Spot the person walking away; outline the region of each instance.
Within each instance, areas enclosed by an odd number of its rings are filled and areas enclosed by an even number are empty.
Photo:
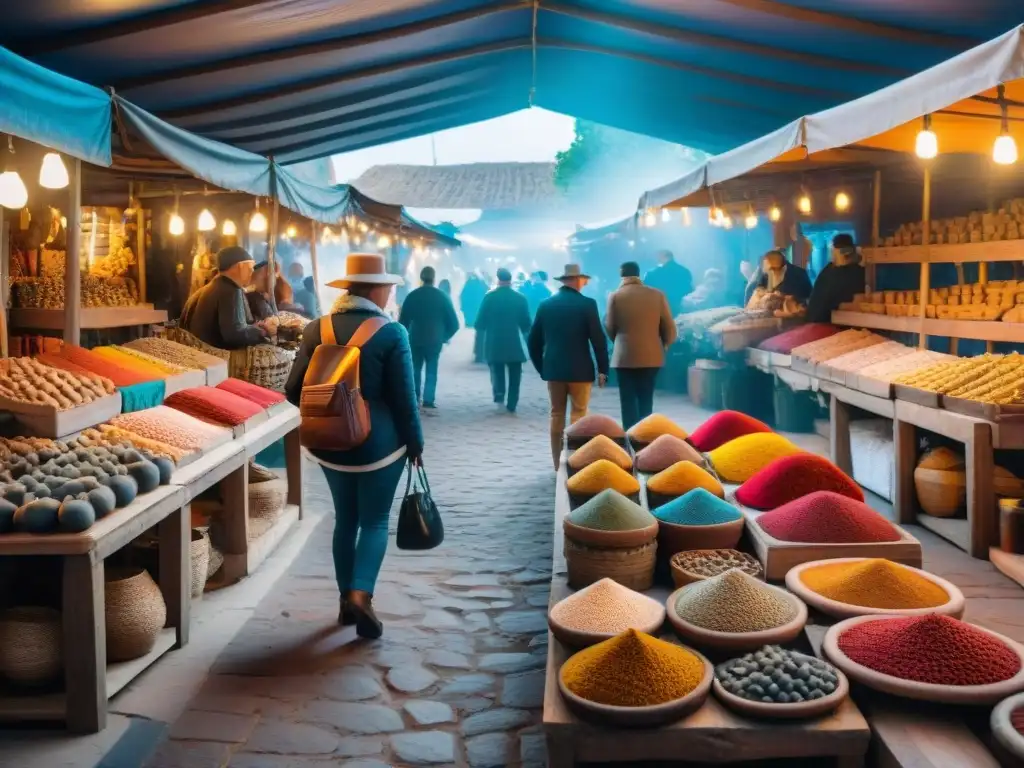
[[[865,269],[860,262],[860,257],[853,239],[849,234],[841,233],[833,238],[830,264],[826,265],[815,281],[809,297],[807,312],[807,321],[814,323],[831,323],[831,313],[839,308],[842,303],[852,301],[855,294],[864,290],[865,282]]]
[[[621,267],[622,285],[608,297],[605,328],[614,345],[611,363],[617,374],[623,427],[628,430],[640,420],[652,414],[656,378],[665,361],[665,351],[676,339],[676,327],[665,295],[657,289],[644,285],[640,278],[640,268],[636,262],[624,262]]]
[[[475,329],[476,320],[482,301],[488,290],[487,284],[478,273],[474,272],[469,275],[460,294],[460,305],[466,327]],[[474,341],[474,362],[482,362],[482,336],[476,334]]]
[[[564,274],[556,279],[563,284],[559,291],[540,305],[528,338],[528,349],[531,362],[547,384],[551,406],[550,427],[551,449],[556,472],[560,462],[567,409],[569,405],[571,423],[575,423],[587,413],[592,386],[595,378],[595,359],[597,364],[597,380],[600,387],[606,386],[609,367],[607,339],[601,326],[596,302],[580,293],[589,278],[576,263],[565,266]]]
[[[296,302],[304,308],[303,314],[312,318],[319,317],[321,313],[320,309],[319,300],[315,288],[314,279],[310,276],[303,278],[302,289],[295,292],[294,298]]]
[[[527,299],[512,287],[512,275],[507,269],[502,268],[497,271],[498,286],[484,297],[477,320],[477,331],[484,334],[484,357],[490,368],[494,402],[515,414],[519,398],[523,363],[526,359],[522,339],[530,334],[531,324]]]
[[[535,318],[540,305],[545,300],[551,297],[552,293],[547,285],[548,275],[545,271],[537,271],[532,274],[529,283],[523,287],[523,292],[527,299],[530,313],[531,319]]]
[[[399,321],[409,332],[415,379],[415,391],[424,408],[431,409],[436,407],[435,401],[439,360],[442,349],[459,329],[459,322],[452,303],[444,293],[434,285],[436,273],[433,267],[427,266],[420,271],[421,286],[410,292],[401,306]],[[424,381],[424,367],[426,372]]]
[[[218,275],[209,283],[190,297],[184,306],[179,322],[181,327],[204,342],[219,349],[230,350],[254,346],[264,342],[269,335],[261,321],[254,321],[243,288],[249,285],[254,273],[255,263],[251,255],[244,249],[238,246],[230,246],[220,250],[217,255]]]
[[[643,281],[646,285],[659,290],[665,294],[671,312],[673,317],[680,312],[683,298],[693,291],[693,282],[691,273],[686,267],[676,262],[673,253],[668,250],[660,250],[656,255],[660,265],[648,272]]]
[[[386,551],[390,510],[407,461],[418,466],[425,445],[418,412],[409,339],[406,329],[383,313],[393,288],[402,278],[387,273],[383,256],[357,253],[346,257],[346,277],[327,284],[348,291],[335,302],[328,316],[335,343],[360,347],[359,370],[361,394],[369,410],[370,430],[365,443],[346,451],[308,451],[322,468],[333,499],[336,517],[332,550],[337,584],[340,592],[339,625],[355,625],[358,636],[373,639],[380,637],[384,628],[372,605],[376,582]],[[288,400],[299,406],[304,379],[315,349],[322,343],[321,321],[313,321],[306,328],[285,389]]]
[[[451,283],[449,279],[446,278],[441,280],[438,284],[438,288],[451,300],[452,296],[452,292]]]

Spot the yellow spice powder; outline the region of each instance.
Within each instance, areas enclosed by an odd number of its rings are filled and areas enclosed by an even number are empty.
[[[648,490],[667,496],[680,496],[696,488],[702,488],[719,497],[724,498],[724,491],[719,481],[706,471],[692,462],[688,461],[681,461],[652,477],[647,482]]]
[[[600,435],[593,438],[571,455],[568,461],[569,467],[577,471],[601,459],[607,459],[624,470],[629,471],[633,468],[633,462],[630,456],[622,447],[606,436]]]
[[[863,561],[830,563],[807,569],[800,574],[800,580],[811,590],[829,599],[854,606],[882,609],[915,609],[936,607],[949,602],[949,595],[943,588],[912,570],[886,559],[868,559]]]
[[[661,414],[653,414],[646,417],[629,429],[627,434],[630,439],[641,443],[650,443],[662,435],[670,435],[685,440],[689,434],[684,429],[667,417]]]
[[[744,483],[766,466],[779,458],[802,452],[799,448],[784,437],[775,433],[753,433],[736,438],[710,452],[709,459],[719,477],[729,483]]]
[[[626,496],[639,493],[639,483],[635,477],[606,459],[601,459],[587,466],[568,479],[567,488],[571,493],[579,495],[594,495],[608,489],[614,490]]]

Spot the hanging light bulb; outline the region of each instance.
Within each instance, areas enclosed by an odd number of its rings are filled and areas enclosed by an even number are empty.
[[[645,213],[643,223],[645,227],[651,227],[655,226],[656,222],[656,218],[653,209],[648,209]]]
[[[850,209],[850,198],[848,194],[842,191],[841,191],[836,194],[834,202],[836,211],[844,212]]]
[[[751,230],[756,228],[758,224],[758,218],[752,206],[748,208],[748,211],[744,221],[745,229]]]
[[[268,223],[266,217],[259,209],[259,199],[257,198],[255,202],[255,213],[251,216],[249,226],[250,231],[259,233],[266,232],[268,228]]]
[[[27,203],[28,196],[26,187],[17,171],[7,167],[0,175],[0,206],[18,210],[24,207]],[[9,156],[14,154],[13,141],[12,137],[8,135],[8,144]]]
[[[216,220],[212,213],[207,209],[204,208],[199,215],[197,223],[197,227],[200,232],[213,231],[216,227]]]
[[[290,239],[294,238],[298,235],[298,230],[296,224],[290,223],[286,228],[285,232],[285,236]]]
[[[733,221],[731,216],[725,216],[722,221],[721,224],[722,227],[727,230],[731,230],[733,226]]]
[[[361,245],[361,238],[357,235],[355,235],[352,239],[352,243],[355,247]]]
[[[234,221],[226,218],[223,222],[221,232],[224,237],[233,237],[237,235],[237,227]]]
[[[359,222],[358,229],[363,233],[367,233],[369,228],[367,224],[364,222]]]
[[[387,235],[381,235],[377,242],[377,249],[383,249],[388,248],[392,245],[391,240]]]
[[[671,217],[670,213],[668,209],[662,209],[661,216],[661,220],[666,223],[671,221]]]
[[[69,177],[68,172],[59,154],[55,152],[49,152],[44,157],[41,166],[39,180],[39,184],[44,187],[50,189],[61,189],[67,187],[69,183]]]
[[[1005,89],[1003,85],[998,85],[998,96],[1001,112],[1001,132],[994,143],[993,152],[993,159],[996,164],[1003,165],[1012,165],[1018,161],[1018,150],[1014,138],[1009,132],[1008,117],[1008,106],[1005,100]]]
[[[812,205],[810,196],[805,191],[798,200],[797,206],[800,213],[806,215],[810,214],[812,210]]]
[[[185,228],[185,224],[183,219],[176,210],[170,217],[168,229],[169,233],[173,236],[180,236],[184,234]]]
[[[689,227],[691,224],[691,220],[690,211],[688,207],[684,207],[682,210],[682,221],[684,226]]]
[[[400,243],[402,247],[407,247],[408,245],[408,240],[405,238],[401,238]]]
[[[769,210],[768,215],[771,222],[776,222],[780,221],[782,213],[780,208],[776,205],[773,204]]]
[[[924,159],[932,159],[936,157],[938,153],[938,146],[937,137],[931,128],[931,114],[926,114],[923,118],[923,128],[917,135],[915,143],[915,152],[918,157]]]

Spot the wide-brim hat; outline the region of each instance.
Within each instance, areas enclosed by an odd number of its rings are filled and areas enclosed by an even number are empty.
[[[563,274],[555,278],[556,280],[561,281],[578,278],[583,279],[590,279],[590,276],[582,272],[580,265],[576,264],[569,264],[565,265]]]
[[[354,284],[387,285],[404,285],[403,277],[388,273],[384,257],[378,254],[356,253],[350,253],[346,259],[345,277],[326,283],[330,287],[345,289]]]

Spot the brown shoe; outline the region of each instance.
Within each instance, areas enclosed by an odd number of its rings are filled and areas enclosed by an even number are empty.
[[[372,594],[359,590],[350,590],[346,597],[348,606],[355,616],[355,623],[357,634],[361,637],[368,639],[377,639],[381,637],[383,632],[383,624],[374,612],[372,605]]]
[[[345,598],[341,596],[340,601],[338,619],[338,624],[341,626],[351,626],[356,624],[356,614]]]

